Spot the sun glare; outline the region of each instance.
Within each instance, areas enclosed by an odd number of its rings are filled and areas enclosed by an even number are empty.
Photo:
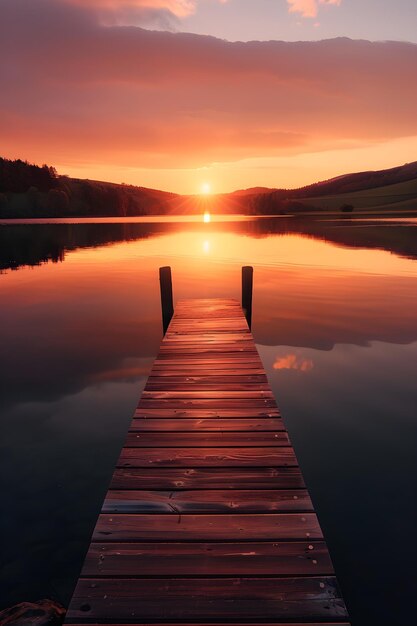
[[[201,187],[201,192],[203,195],[207,195],[211,193],[211,184],[207,182],[204,182]]]
[[[204,223],[209,223],[211,220],[211,216],[209,212],[205,212],[203,216],[203,219]]]

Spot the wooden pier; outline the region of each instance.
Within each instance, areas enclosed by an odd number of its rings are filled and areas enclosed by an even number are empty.
[[[347,625],[347,613],[313,506],[240,305],[234,300],[191,300],[178,303],[139,403],[118,462],[67,615],[66,624],[238,624]]]

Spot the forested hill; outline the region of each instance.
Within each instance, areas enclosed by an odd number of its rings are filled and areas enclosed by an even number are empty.
[[[95,216],[126,216],[157,215],[171,212],[171,205],[178,196],[172,193],[128,185],[70,178],[66,176],[59,176],[54,168],[46,165],[40,167],[21,160],[11,161],[0,157],[0,217],[7,218],[57,217],[76,216],[84,217]]]

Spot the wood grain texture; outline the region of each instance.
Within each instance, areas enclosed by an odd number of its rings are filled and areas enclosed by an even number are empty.
[[[124,447],[117,463],[117,467],[128,468],[139,467],[217,467],[221,466],[226,467],[297,467],[297,461],[293,449],[289,447],[234,447],[204,448],[198,447],[174,448],[170,447],[152,448],[134,448]]]
[[[315,539],[322,539],[322,533],[316,517],[315,513],[267,514],[269,515],[235,513],[218,515],[190,514],[184,515],[174,510],[169,515],[165,514],[140,515],[130,514],[100,514],[93,536],[93,541],[131,541],[152,540],[165,541],[225,540],[246,540]]]
[[[253,578],[225,578],[209,579],[193,578],[131,579],[83,578],[79,580],[69,610],[69,618],[85,620],[87,612],[90,619],[122,620],[143,619],[170,621],[177,620],[232,621],[292,619],[320,619],[327,621],[337,618],[346,618],[347,614],[335,577]]]
[[[268,626],[321,626],[324,624],[327,626],[350,626],[350,623],[343,621],[333,622],[317,622],[305,621],[301,622],[288,622],[279,621],[281,622],[268,621]],[[128,622],[132,626],[159,626],[163,626],[163,623],[147,622],[128,621],[122,624],[120,623],[109,623],[106,619],[106,622],[100,622],[100,626],[103,624],[107,626],[124,626]],[[265,623],[241,622],[223,622],[215,621],[216,626],[230,626],[232,623],[236,626],[265,626]],[[176,626],[207,626],[208,622],[198,624],[186,622],[187,624],[176,621]],[[99,626],[99,624],[96,620],[88,623],[77,620],[77,626]],[[69,619],[66,623],[70,623]]]
[[[228,408],[184,408],[172,407],[168,404],[158,408],[139,405],[133,416],[137,418],[149,418],[153,417],[168,418],[189,418],[193,419],[208,418],[242,419],[249,418],[267,418],[280,417],[280,412],[275,408],[254,407]]]
[[[308,492],[304,489],[278,489],[274,490],[205,490],[204,494],[199,490],[188,490],[173,491],[109,490],[102,508],[102,513],[169,513],[175,512],[186,513],[253,513],[294,512],[312,512],[313,508]]]
[[[198,419],[192,418],[185,419],[173,417],[158,418],[150,417],[146,418],[135,418],[132,420],[129,432],[150,432],[169,433],[174,432],[178,434],[187,432],[198,433],[203,437],[208,432],[219,435],[237,431],[250,433],[253,432],[262,432],[277,433],[285,430],[284,424],[280,418],[236,418],[232,419],[222,418],[213,418],[215,419],[202,418]]]
[[[306,487],[299,467],[289,468],[220,468],[139,468],[115,469],[111,483],[111,489],[160,489],[164,490],[193,489],[230,489],[234,490],[247,489],[294,489]]]
[[[136,577],[159,576],[214,576],[299,575],[333,575],[333,567],[326,547],[323,542],[283,542],[243,543],[159,543],[156,551],[154,543],[93,543],[88,552],[83,572],[83,576],[127,576]]]
[[[140,429],[133,432],[129,432],[126,441],[126,447],[143,447],[160,449],[165,447],[184,448],[188,447],[195,448],[215,448],[224,447],[228,448],[257,447],[280,447],[289,446],[289,438],[286,432],[276,432],[272,431],[268,432],[224,432],[218,431],[209,433],[205,432],[177,432],[173,431],[169,432],[165,431],[159,432],[142,432]]]
[[[332,563],[294,452],[243,313],[237,301],[206,299],[178,303],[134,416],[112,478],[66,618],[66,624],[119,626],[126,624],[165,626],[174,624],[192,626],[267,626],[320,626],[348,626],[346,608],[337,585]]]

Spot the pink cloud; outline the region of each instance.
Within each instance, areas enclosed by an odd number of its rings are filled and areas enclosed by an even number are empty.
[[[86,7],[112,11],[118,11],[122,9],[149,9],[166,10],[179,17],[184,17],[194,12],[196,5],[196,0],[62,0],[66,3]]]
[[[0,69],[2,92],[0,103],[0,132],[3,154],[21,156],[41,162],[115,164],[146,168],[200,167],[215,162],[223,162],[255,157],[298,154],[338,148],[348,148],[417,134],[417,83],[410,78],[417,73],[417,45],[391,42],[379,43],[342,39],[314,42],[230,42],[199,35],[150,31],[135,27],[101,26],[95,13],[82,7],[65,5],[55,0],[3,0],[0,24]]]
[[[312,370],[314,366],[312,359],[304,359],[294,354],[289,354],[282,357],[277,357],[272,367],[277,370],[296,370],[302,372],[307,372]]]
[[[196,10],[199,0],[58,0],[56,1],[96,11],[101,18],[106,22],[122,24],[126,22],[139,23],[147,23],[150,19],[155,21],[159,18],[162,26],[167,25],[169,18],[180,19],[185,18],[194,13]],[[229,0],[212,0],[215,2],[224,3]]]
[[[317,17],[319,10],[320,5],[334,5],[339,6],[342,0],[287,0],[287,5],[288,3],[290,13],[299,13],[302,17],[309,18],[313,18]]]

